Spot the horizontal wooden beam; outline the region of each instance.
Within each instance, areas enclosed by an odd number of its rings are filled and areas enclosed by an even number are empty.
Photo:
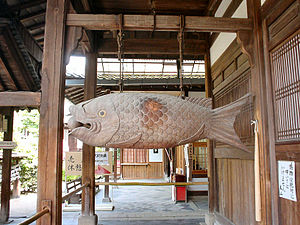
[[[177,39],[125,39],[123,46],[123,54],[154,54],[152,55],[158,54],[179,55],[179,47]],[[195,56],[200,55],[205,55],[205,49],[207,42],[204,40],[188,40],[186,39],[184,43],[184,55],[191,55]],[[98,42],[99,44],[98,53],[103,55],[110,54],[117,54],[118,48],[116,39],[102,39]]]
[[[124,86],[148,86],[150,85],[155,86],[160,85],[164,86],[173,85],[179,85],[181,81],[177,78],[173,78],[171,79],[136,79],[124,80]],[[84,80],[83,78],[81,79],[66,79],[66,87],[83,87],[84,85]],[[203,78],[199,79],[183,79],[183,85],[192,85],[190,86],[197,85],[203,85],[205,84],[205,80],[206,79]],[[119,80],[99,80],[98,78],[97,85],[100,86],[118,86],[119,84]]]
[[[220,18],[212,17],[190,16],[185,16],[185,32],[236,32],[240,30],[252,30],[253,25],[251,19],[237,18]],[[180,27],[180,16],[166,15],[123,15],[123,30],[142,31],[179,31]],[[101,14],[68,14],[66,24],[69,26],[80,26],[86,29],[91,30],[117,30],[121,27],[119,25],[120,19],[119,15]]]
[[[39,92],[24,92],[20,91],[18,92],[0,92],[0,107],[38,107],[40,106],[41,98],[41,93]]]
[[[210,183],[206,182],[158,182],[154,183],[140,182],[98,182],[94,185],[104,185],[121,186],[170,186],[174,185],[179,186],[199,185],[207,185]]]

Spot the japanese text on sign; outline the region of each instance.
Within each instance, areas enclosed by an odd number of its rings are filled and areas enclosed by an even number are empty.
[[[95,155],[95,173],[98,175],[111,174],[112,172],[112,152],[96,152]]]
[[[109,165],[108,156],[109,152],[96,152],[95,157],[96,166],[97,165]]]
[[[278,161],[278,171],[279,191],[279,197],[280,197],[294,201],[297,201],[296,194],[295,177],[295,162],[291,161]]]
[[[65,165],[66,176],[67,175],[81,175],[82,171],[82,152],[66,152]]]

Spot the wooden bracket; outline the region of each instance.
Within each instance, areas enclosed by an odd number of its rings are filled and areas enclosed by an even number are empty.
[[[253,46],[254,44],[253,35],[252,31],[244,31],[239,30],[241,31],[237,31],[237,41],[241,47],[242,52],[247,55],[249,62],[250,66],[253,67],[255,62],[254,57],[254,50],[253,52],[254,46]]]
[[[65,64],[67,65],[69,62],[70,57],[73,51],[78,47],[79,43],[82,38],[83,34],[82,27],[76,27],[70,26],[72,27],[66,27],[65,50]]]

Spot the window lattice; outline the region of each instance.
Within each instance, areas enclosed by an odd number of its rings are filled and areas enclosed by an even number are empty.
[[[274,98],[276,114],[275,120],[276,122],[276,135],[277,141],[296,140],[300,140],[300,34],[299,32],[282,45],[271,52],[272,74],[273,80]]]

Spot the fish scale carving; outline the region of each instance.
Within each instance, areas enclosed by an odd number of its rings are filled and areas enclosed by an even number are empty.
[[[217,140],[228,143],[242,149],[247,150],[236,134],[233,128],[233,123],[236,116],[240,111],[241,107],[247,102],[249,96],[246,96],[237,101],[219,109],[211,110],[211,100],[203,98],[183,98],[159,94],[131,93],[120,93],[118,94],[111,94],[99,97],[72,107],[70,109],[72,116],[68,124],[72,134],[87,144],[94,146],[140,148],[164,148],[173,147],[177,145],[192,142],[204,138],[208,138]],[[94,124],[90,128],[84,124]],[[97,127],[102,129],[93,129]]]

